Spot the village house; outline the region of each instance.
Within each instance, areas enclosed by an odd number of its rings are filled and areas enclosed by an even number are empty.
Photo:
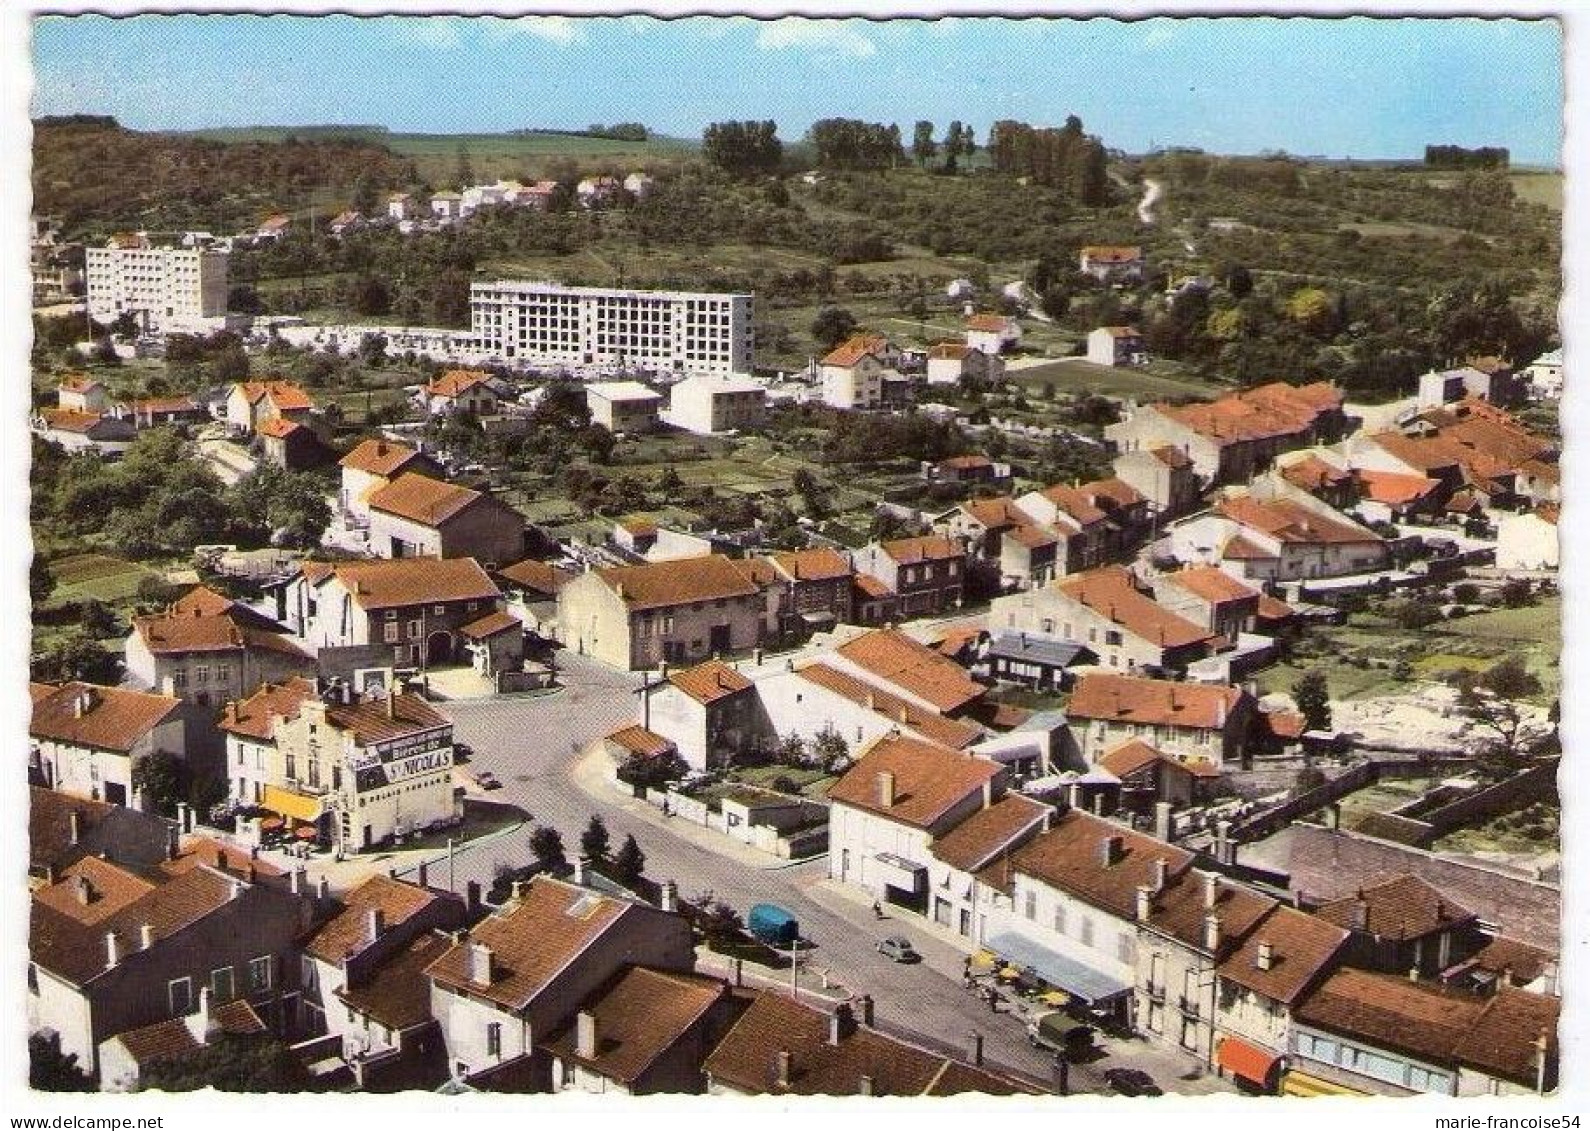
[[[1274,1092],[1280,1085],[1290,1094],[1308,1094],[1309,1081],[1282,1071],[1290,1048],[1293,1009],[1341,963],[1348,933],[1327,921],[1283,904],[1276,904],[1216,966],[1213,1022],[1214,1062],[1217,1070],[1260,1090]]]
[[[1317,443],[1332,444],[1347,434],[1351,425],[1343,410],[1343,395],[1337,387],[1321,382],[1300,386],[1277,382],[1223,396],[1215,401],[1180,405],[1161,403],[1125,407],[1121,420],[1105,428],[1105,437],[1121,454],[1170,446],[1190,458],[1195,471],[1205,485],[1244,483],[1269,466],[1280,453]]]
[[[202,707],[218,706],[228,699],[248,696],[264,682],[278,682],[293,675],[315,673],[315,659],[289,637],[284,626],[202,585],[190,591],[160,614],[134,617],[124,648],[127,677],[140,687]]]
[[[766,598],[763,589],[751,579],[745,565],[717,554],[685,560],[590,570],[564,585],[558,592],[559,638],[564,645],[622,670],[653,669],[665,660],[675,664],[752,649],[764,639]]]
[[[654,190],[656,183],[656,179],[646,173],[635,172],[626,176],[622,182],[624,190],[637,200],[644,200]]]
[[[923,462],[923,478],[933,482],[961,485],[992,485],[1008,481],[1011,476],[1011,465],[996,462],[985,455],[977,454],[966,454],[946,458],[935,463]]]
[[[412,219],[417,208],[417,202],[411,194],[405,193],[396,193],[387,198],[387,215],[390,220],[401,221]]]
[[[1079,675],[1067,711],[1072,737],[1085,765],[1097,764],[1117,746],[1138,740],[1166,755],[1218,771],[1243,759],[1255,705],[1252,697],[1239,687],[1157,680],[1100,672]]]
[[[724,1032],[745,1008],[745,1000],[721,980],[691,973],[634,966],[622,970],[583,1002],[573,1019],[539,1044],[539,1049],[550,1057],[551,1090],[616,1095],[701,1094],[707,1089],[702,1065]]]
[[[1154,600],[1164,608],[1229,640],[1236,641],[1241,634],[1254,632],[1258,622],[1261,591],[1235,578],[1230,574],[1210,566],[1189,566],[1179,570],[1160,574],[1153,581]]]
[[[307,392],[292,382],[277,380],[239,382],[232,386],[226,402],[225,419],[230,431],[246,433],[257,432],[265,422],[276,418],[306,425],[312,424],[314,402]]]
[[[201,423],[210,419],[208,409],[193,396],[187,395],[142,398],[113,404],[109,411],[114,417],[131,423],[136,430],[165,425],[188,425]]]
[[[693,973],[695,957],[690,926],[665,895],[662,908],[597,892],[540,875],[528,883],[517,884],[509,901],[465,934],[459,935],[424,971],[430,982],[431,1014],[440,1025],[453,1077],[467,1082],[511,1069],[523,1075],[525,1090],[548,1091],[552,1089],[551,1057],[539,1047],[561,1031],[595,992],[627,967],[639,967],[684,974]]]
[[[1263,500],[1247,494],[1231,494],[1219,501],[1211,512],[1179,523],[1170,531],[1170,545],[1177,561],[1213,565],[1251,582],[1291,582],[1364,573],[1387,568],[1391,560],[1388,546],[1380,536],[1312,498],[1280,497]]]
[[[158,1022],[108,1038],[99,1044],[100,1091],[116,1093],[137,1092],[146,1073],[156,1066],[167,1066],[199,1051],[224,1036],[251,1037],[269,1033],[267,1027],[248,1001],[237,1000],[217,1005],[208,986],[199,990],[199,999],[193,1012],[184,1017]]]
[[[97,379],[84,374],[69,374],[61,379],[57,386],[57,407],[83,414],[101,415],[109,410],[109,395],[106,386]]]
[[[237,805],[263,808],[286,820],[314,827],[319,842],[347,853],[362,852],[453,821],[457,817],[452,782],[453,750],[452,724],[417,695],[392,691],[359,699],[348,688],[322,696],[311,681],[296,679],[279,686],[267,685],[249,699],[228,705],[219,724],[225,735],[229,795]]]
[[[575,191],[576,198],[581,207],[588,209],[603,207],[617,200],[623,184],[616,177],[603,175],[583,179],[577,183]]]
[[[125,866],[156,865],[168,859],[172,841],[179,834],[170,822],[159,816],[102,801],[94,801],[30,784],[28,791],[28,891],[54,883],[67,867],[89,856],[113,859]]]
[[[988,895],[978,882],[978,874],[1049,828],[1056,809],[1044,802],[1015,793],[1007,793],[993,804],[977,811],[931,843],[928,879],[931,893],[931,920],[981,947],[990,934]]]
[[[1164,607],[1142,590],[1127,567],[1107,566],[995,599],[989,610],[990,629],[1026,631],[1085,645],[1104,665],[1129,671],[1176,671],[1228,645],[1220,634]]]
[[[518,511],[492,495],[405,470],[390,482],[369,491],[363,500],[369,511],[368,543],[372,552],[383,558],[435,557],[440,558],[473,557],[490,566],[519,560],[524,554],[524,518]]]
[[[1217,967],[1278,904],[1275,900],[1239,886],[1215,872],[1190,868],[1169,872],[1162,881],[1158,873],[1136,893],[1137,949],[1137,1013],[1140,1031],[1151,1041],[1186,1051],[1208,1066],[1216,1063],[1215,1030],[1218,1007]]]
[[[974,1034],[965,1061],[943,1055],[886,1035],[874,1028],[871,997],[863,996],[857,1004],[841,1003],[825,1011],[777,992],[738,989],[735,994],[750,1003],[703,1063],[708,1094],[736,1096],[945,1096],[972,1093],[996,1096],[1039,1094],[1037,1089],[982,1066],[981,1037]]]
[[[865,748],[850,769],[829,788],[829,878],[865,889],[879,902],[928,915],[930,845],[977,811],[989,807],[1004,795],[1009,774],[999,763],[901,735],[886,735]]]
[[[592,422],[606,428],[615,435],[644,433],[656,430],[660,420],[661,395],[638,381],[611,381],[585,385],[585,391]]]
[[[1004,380],[1005,362],[996,352],[988,352],[973,345],[957,342],[939,342],[928,349],[926,364],[926,380],[929,385],[956,385],[968,383],[984,388],[994,387]]]
[[[672,672],[666,671],[655,684],[648,680],[641,690],[641,726],[667,739],[691,768],[700,771],[731,764],[737,756],[750,750],[764,734],[758,723],[759,705],[753,682],[720,660],[711,660],[691,668]]]
[[[360,212],[352,210],[345,210],[338,214],[328,223],[327,230],[331,236],[338,237],[364,227],[366,223],[364,216]]]
[[[1352,895],[1322,903],[1313,910],[1318,917],[1348,931],[1347,960],[1353,966],[1393,974],[1435,977],[1454,965],[1458,957],[1476,948],[1479,932],[1477,915],[1428,882],[1409,873],[1358,888]]]
[[[332,454],[322,443],[315,431],[306,425],[283,418],[275,418],[262,422],[256,431],[262,460],[268,464],[289,471],[305,470],[329,461]]]
[[[1153,521],[1175,517],[1195,509],[1201,498],[1199,479],[1190,458],[1178,448],[1165,445],[1146,449],[1137,449],[1120,453],[1111,461],[1114,477],[1127,484],[1147,500],[1147,509]]]
[[[237,1001],[247,1002],[269,1029],[281,1035],[290,1032],[298,997],[297,937],[316,922],[317,908],[309,894],[291,891],[267,867],[203,841],[199,850],[139,868],[85,856],[31,896],[26,1006],[29,1033],[57,1034],[62,1052],[112,1087],[126,1068],[126,1058],[111,1057],[118,1078],[100,1073],[99,1052],[109,1038],[168,1020],[188,1018],[206,996],[212,1009]]]
[[[904,618],[942,614],[960,606],[964,589],[967,557],[964,545],[958,540],[940,535],[930,535],[897,539],[871,544],[854,553],[853,562],[856,573],[871,577],[896,598],[895,610]]]
[[[1132,283],[1141,282],[1144,276],[1146,261],[1141,247],[1130,246],[1091,245],[1080,248],[1078,263],[1079,271],[1105,283]]]
[[[354,1070],[356,1083],[365,1089],[401,1065],[443,1059],[440,1037],[429,1011],[429,989],[422,970],[448,946],[446,932],[463,926],[469,910],[459,896],[378,874],[358,884],[339,898],[337,910],[301,941],[302,957],[300,1030],[313,1036],[334,1035],[341,1039],[341,1056]]]
[[[706,435],[754,430],[763,426],[768,391],[764,386],[747,376],[732,374],[694,374],[671,386],[669,407],[660,416],[668,424],[694,434]]]
[[[387,485],[404,473],[413,473],[436,479],[443,479],[444,471],[430,457],[414,448],[384,439],[365,439],[340,460],[341,486],[338,495],[338,508],[345,514],[367,522],[370,516],[368,498],[371,493]]]
[[[991,572],[984,589],[997,589],[1041,583],[1055,576],[1057,549],[1061,540],[1059,532],[1040,523],[1009,496],[971,499],[934,520],[934,530],[955,539],[963,539],[968,549],[969,569]]]
[[[1344,968],[1333,972],[1294,1009],[1288,1060],[1293,1071],[1358,1094],[1401,1095],[1421,1093],[1450,1096],[1543,1094],[1557,1088],[1559,999],[1505,987],[1485,997],[1392,975]]]
[[[71,453],[93,451],[108,459],[119,457],[131,446],[136,434],[132,424],[110,415],[80,412],[72,409],[47,407],[34,411],[30,423],[31,431],[42,439]]]
[[[1178,809],[1207,802],[1221,773],[1212,763],[1197,759],[1185,760],[1163,752],[1143,741],[1134,739],[1110,749],[1093,765],[1092,776],[1106,782],[1113,778],[1119,787],[1114,792],[1115,814],[1147,819],[1158,815],[1156,806],[1165,802]]]
[[[466,411],[478,417],[495,414],[508,391],[506,383],[483,371],[471,370],[449,370],[437,376],[422,388],[418,398],[428,413],[434,416]]]
[[[1001,683],[1020,684],[1036,691],[1055,692],[1070,686],[1072,667],[1096,662],[1098,657],[1083,645],[1054,636],[1034,632],[1000,630],[993,633],[979,655],[989,678]]]
[[[1522,373],[1531,397],[1538,400],[1556,400],[1561,397],[1563,389],[1563,352],[1560,347],[1538,356]]]
[[[29,725],[29,778],[37,784],[80,797],[146,810],[149,802],[134,789],[134,771],[142,761],[154,755],[187,756],[186,729],[179,699],[169,696],[73,681],[60,684],[29,683],[32,707]]]
[[[445,222],[456,221],[462,217],[462,194],[450,191],[442,191],[431,194],[429,204],[432,218]]]
[[[256,244],[274,243],[291,233],[292,225],[292,220],[289,216],[282,214],[273,214],[265,219],[252,234],[253,240]]]
[[[370,657],[367,666],[436,667],[460,662],[466,650],[460,644],[461,629],[501,608],[501,593],[476,560],[419,558],[331,563],[307,562],[296,576],[278,590],[278,617],[315,649],[324,663],[329,649],[357,648]]]
[[[968,314],[965,320],[965,343],[969,350],[975,350],[990,357],[996,357],[1019,346],[1021,339],[1021,328],[1016,319],[996,314]]]
[[[890,375],[899,376],[899,351],[882,335],[861,333],[847,339],[822,358],[819,364],[823,404],[833,408],[859,410],[878,408],[883,404],[885,379]]]
[[[1149,532],[1148,499],[1120,479],[1108,478],[1075,485],[1060,484],[1019,496],[1015,505],[1058,538],[1055,563],[1056,573],[1072,574],[1096,567],[1135,548]]]
[[[765,560],[776,576],[779,590],[778,623],[780,633],[798,634],[832,626],[837,623],[853,623],[852,587],[854,571],[849,560],[835,550],[824,548],[778,552],[767,556]]]
[[[1089,362],[1110,367],[1139,366],[1146,364],[1148,360],[1144,338],[1136,326],[1101,326],[1091,331],[1088,336],[1086,357]]]

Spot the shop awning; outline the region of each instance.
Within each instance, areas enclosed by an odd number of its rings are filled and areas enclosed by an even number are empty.
[[[985,947],[1012,964],[1031,968],[1047,983],[1096,1004],[1130,991],[1130,985],[1118,978],[1087,966],[1072,958],[1049,949],[1023,937],[1010,933],[1002,933],[986,940]]]
[[[1227,1036],[1220,1041],[1216,1054],[1217,1064],[1228,1071],[1260,1086],[1267,1085],[1271,1074],[1280,1058],[1267,1050],[1234,1037]]]
[[[874,871],[886,884],[914,894],[920,892],[925,888],[927,880],[927,871],[926,866],[891,853],[878,853],[872,858],[875,866]]]
[[[1321,1078],[1296,1071],[1289,1071],[1284,1076],[1279,1090],[1282,1095],[1305,1097],[1338,1095],[1349,1096],[1363,1096],[1367,1093],[1325,1080]]]
[[[319,799],[274,786],[267,785],[260,803],[262,807],[287,817],[310,822],[318,820],[323,810]]]

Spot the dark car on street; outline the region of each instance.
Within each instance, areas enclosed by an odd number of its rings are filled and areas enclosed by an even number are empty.
[[[1116,1067],[1104,1071],[1104,1078],[1113,1093],[1124,1096],[1158,1096],[1164,1094],[1147,1073],[1138,1069],[1122,1067]]]

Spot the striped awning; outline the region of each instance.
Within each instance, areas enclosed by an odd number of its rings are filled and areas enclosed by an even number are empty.
[[[319,799],[294,792],[283,788],[267,785],[260,803],[262,807],[285,816],[302,821],[311,822],[318,820],[322,812],[322,806]]]
[[[1346,1096],[1361,1096],[1370,1094],[1294,1070],[1288,1072],[1284,1075],[1279,1089],[1281,1094],[1300,1097],[1341,1095]]]

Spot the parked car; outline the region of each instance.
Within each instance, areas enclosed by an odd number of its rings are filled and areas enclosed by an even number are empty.
[[[909,940],[900,936],[890,936],[878,941],[877,952],[898,963],[913,963],[921,961],[921,955],[915,951]]]
[[[465,743],[459,742],[453,743],[453,755],[455,764],[466,762],[472,759],[474,752],[472,747]]]
[[[1092,1026],[1079,1022],[1060,1009],[1036,1015],[1027,1027],[1027,1038],[1032,1046],[1053,1051],[1077,1052],[1091,1047],[1095,1032]]]
[[[474,783],[482,790],[493,790],[501,788],[502,784],[495,774],[488,770],[481,770],[472,775]]]
[[[1147,1073],[1139,1069],[1123,1067],[1114,1067],[1106,1070],[1103,1075],[1107,1084],[1114,1093],[1124,1096],[1158,1096],[1163,1094],[1162,1090]]]

